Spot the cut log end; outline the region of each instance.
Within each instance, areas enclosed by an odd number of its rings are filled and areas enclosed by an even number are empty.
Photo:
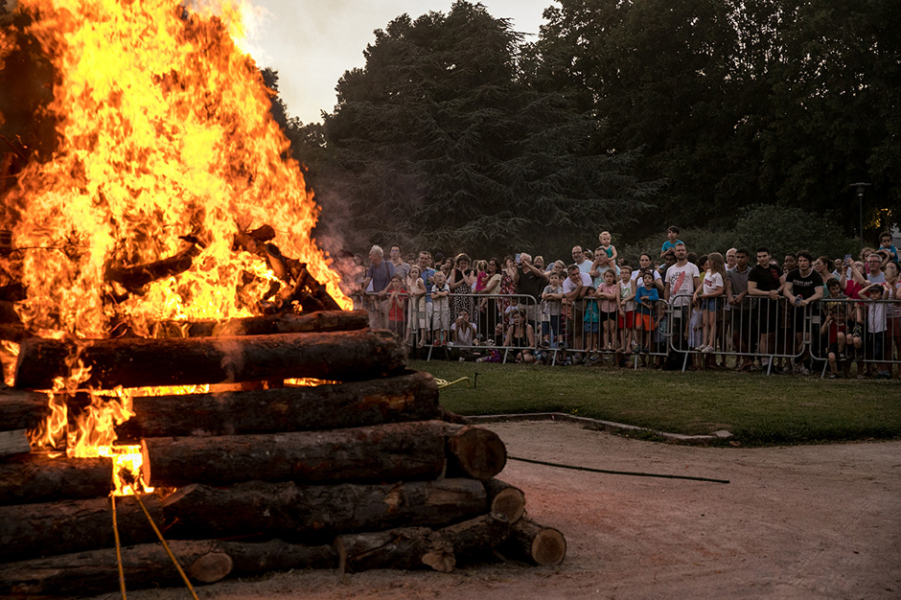
[[[566,552],[566,541],[562,533],[556,529],[542,526],[525,517],[517,522],[512,528],[510,537],[504,545],[504,549],[519,557],[524,558],[540,566],[557,566],[564,560]]]
[[[459,427],[451,425],[448,430],[447,447],[449,461],[448,468],[448,476],[466,476],[485,481],[490,479],[502,471],[506,463],[507,456],[505,444],[496,433],[487,429],[470,426]]]
[[[493,479],[484,483],[489,500],[489,509],[493,512],[498,512],[506,516],[508,520],[511,524],[518,522],[523,515],[525,510],[525,495],[520,489],[499,480]]]
[[[187,569],[188,574],[193,578],[204,583],[212,583],[221,580],[231,573],[234,566],[232,558],[227,554],[220,552],[211,552],[195,560]]]

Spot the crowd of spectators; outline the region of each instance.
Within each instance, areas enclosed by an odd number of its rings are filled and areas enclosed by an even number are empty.
[[[730,249],[698,257],[679,238],[679,228],[671,226],[659,251],[642,253],[634,262],[619,254],[608,231],[600,234],[594,251],[574,245],[570,261],[549,260],[523,252],[499,258],[472,259],[466,252],[450,257],[424,251],[405,257],[399,245],[392,246],[387,257],[380,246],[370,248],[369,264],[356,284],[355,302],[370,313],[371,327],[394,330],[414,352],[430,346],[451,349],[444,353],[458,360],[548,362],[551,356],[556,364],[615,362],[622,366],[630,356],[641,358],[631,364],[660,367],[675,354],[690,353],[691,368],[726,367],[727,356],[733,369],[808,374],[811,368],[828,367],[829,377],[849,377],[852,361],[858,362],[858,376],[891,377],[891,364],[901,357],[901,292],[897,251],[888,232],[880,234],[878,247],[863,249],[858,257],[814,257],[804,250],[787,254],[780,264],[766,247]]]

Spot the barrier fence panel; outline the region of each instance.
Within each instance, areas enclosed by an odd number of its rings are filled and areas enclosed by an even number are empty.
[[[529,295],[505,294],[451,294],[443,300],[397,292],[382,295],[369,293],[355,298],[369,313],[371,327],[392,330],[412,348],[421,349],[428,361],[438,347],[445,358],[494,362],[520,361],[553,364],[603,364],[611,359],[620,367],[630,358],[635,369],[641,364],[687,369],[689,364],[724,367],[729,356],[736,370],[765,370],[768,374],[788,369],[805,375],[812,368],[824,376],[848,376],[855,361],[858,376],[890,377],[894,368],[901,374],[901,300],[824,299],[805,307],[794,306],[786,299],[746,297],[739,303],[693,301],[690,296],[680,296],[632,311],[622,311],[598,298],[541,301]],[[528,334],[509,334],[518,313]]]

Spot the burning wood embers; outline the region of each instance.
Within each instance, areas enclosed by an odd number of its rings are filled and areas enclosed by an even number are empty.
[[[354,572],[375,568],[452,570],[458,562],[503,554],[542,564],[558,564],[565,556],[565,541],[558,531],[536,525],[525,517],[522,491],[494,479],[507,462],[505,444],[491,431],[461,424],[439,406],[437,385],[430,375],[406,370],[400,342],[388,332],[367,330],[365,312],[334,312],[241,319],[225,324],[188,326],[190,337],[178,339],[127,338],[94,342],[80,354],[92,371],[84,386],[97,388],[162,386],[209,383],[220,387],[208,393],[134,397],[132,418],[116,426],[119,442],[140,444],[144,483],[157,489],[140,497],[192,581],[206,584],[230,576],[251,576],[274,570],[325,568]],[[113,458],[73,459],[18,453],[0,460],[0,595],[72,595],[115,592],[119,585],[110,500]],[[49,412],[45,388],[64,369],[70,346],[61,340],[24,339],[16,367],[15,389],[0,393],[0,429],[20,431],[36,427]],[[131,589],[183,584],[134,498],[126,496],[116,499],[126,585]],[[71,413],[79,412],[91,400],[78,393],[65,398]],[[313,376],[330,382],[305,387],[283,382]]]

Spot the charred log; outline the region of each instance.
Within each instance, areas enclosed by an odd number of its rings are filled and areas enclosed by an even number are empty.
[[[222,485],[246,481],[349,482],[378,482],[398,480],[433,479],[440,475],[444,466],[444,423],[429,421],[323,431],[214,437],[149,438],[142,440],[144,479],[150,486],[174,486],[196,483]]]
[[[111,505],[109,497],[91,499],[60,501],[48,503],[4,506],[0,507],[0,561],[4,562],[114,547],[115,539],[111,524]],[[116,498],[116,507],[118,530],[123,546],[154,541],[156,537],[137,501],[132,497]],[[142,500],[156,523],[161,521],[160,502],[155,496],[145,496]]]
[[[430,568],[440,572],[452,572],[456,562],[453,552],[453,546],[443,535],[428,528],[408,527],[378,532],[342,535],[336,538],[335,545],[339,559],[339,569],[347,573],[353,573],[378,568],[405,569],[423,569]]]
[[[170,257],[150,263],[128,267],[109,267],[105,274],[105,280],[119,283],[129,292],[139,294],[146,285],[154,281],[179,274],[188,270],[193,264],[193,258],[200,254],[200,249],[192,243],[190,246]]]
[[[42,422],[50,412],[48,396],[44,394],[11,390],[0,390],[0,430],[32,429]]]
[[[225,336],[262,335],[288,333],[328,332],[358,330],[368,327],[369,320],[366,311],[346,311],[337,310],[313,312],[297,315],[290,313],[233,319],[225,321],[201,321],[197,322],[165,321],[157,323],[151,328],[155,337],[170,338],[218,337]]]
[[[372,378],[398,372],[405,363],[402,346],[391,332],[362,330],[350,332],[267,335],[236,337],[178,339],[110,339],[90,341],[79,356],[84,364],[91,368],[91,378],[86,384],[103,388],[178,385],[310,377],[334,380],[356,380]],[[58,340],[30,339],[21,344],[16,370],[16,388],[49,389],[54,378],[67,374],[66,358],[74,349],[70,343]]]
[[[39,454],[30,454],[0,463],[0,505],[19,504],[45,502],[53,500],[91,498],[108,495],[112,486],[112,464],[109,458],[80,459],[54,458]]]
[[[139,397],[133,399],[134,416],[116,428],[119,440],[176,436],[213,436],[346,428],[397,422],[421,421],[438,418],[438,388],[430,374],[417,372],[389,378],[311,387],[299,387],[229,393]]]
[[[276,569],[334,568],[338,562],[335,550],[328,546],[306,547],[289,544],[276,540],[263,543],[252,543],[217,541],[189,541],[171,540],[169,546],[193,582],[210,583],[232,574],[239,576],[252,576]],[[10,563],[0,566],[0,594],[9,595],[80,596],[119,591],[116,549],[111,548],[47,558]],[[122,561],[128,589],[156,587],[183,586],[182,579],[159,543],[122,547]]]
[[[274,483],[252,482],[237,484],[228,488],[216,488],[195,484],[181,488],[163,501],[163,516],[171,527],[166,534],[170,537],[211,538],[258,534],[307,543],[315,543],[330,540],[336,535],[353,532],[382,530],[403,526],[443,527],[485,513],[487,504],[484,490],[479,482],[469,479],[452,479],[440,481],[405,482],[394,484],[372,485],[343,484],[320,486],[300,486],[291,482]]]

